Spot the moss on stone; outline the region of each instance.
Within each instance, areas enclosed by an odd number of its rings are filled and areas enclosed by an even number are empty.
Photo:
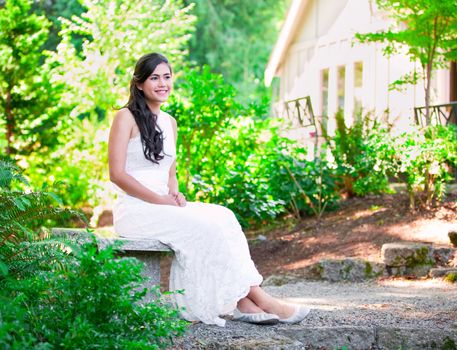
[[[343,273],[343,279],[347,279],[351,271],[353,266],[349,264],[346,264],[343,269],[342,271]]]
[[[430,251],[428,247],[421,247],[415,250],[413,255],[406,258],[406,267],[411,268],[413,268],[419,266],[429,265],[433,265],[434,263],[433,259],[430,257],[429,253]]]
[[[448,273],[445,277],[445,280],[449,282],[453,283],[457,282],[457,273],[453,272],[450,272],[452,273]]]
[[[441,350],[457,350],[457,346],[455,342],[452,338],[448,337],[445,337],[444,340],[443,344],[441,348]]]
[[[369,262],[365,262],[365,276],[368,277],[372,277],[373,273],[373,268]]]

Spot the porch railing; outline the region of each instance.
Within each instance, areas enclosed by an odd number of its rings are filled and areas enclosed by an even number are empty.
[[[436,105],[429,106],[429,116],[428,121],[426,115],[426,107],[414,107],[414,115],[416,124],[423,126],[430,124],[449,125],[447,124],[452,123],[457,124],[457,101],[446,104]]]
[[[303,97],[287,101],[284,102],[284,108],[288,119],[293,123],[298,122],[301,127],[307,128],[311,128],[312,131],[308,134],[314,139],[314,157],[318,156],[317,155],[319,140],[319,129],[317,120],[313,110],[310,96]]]
[[[309,126],[316,127],[316,122],[311,102],[310,96],[306,96],[300,98],[288,101],[285,102],[285,106],[287,117],[292,121],[295,117],[297,121],[298,120],[301,126],[305,127]]]

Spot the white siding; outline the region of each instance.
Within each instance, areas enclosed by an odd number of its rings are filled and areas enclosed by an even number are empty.
[[[359,44],[354,39],[354,33],[359,32],[371,32],[381,30],[389,26],[387,14],[378,11],[370,0],[310,0],[300,20],[301,24],[285,54],[280,69],[280,95],[283,102],[310,95],[315,115],[321,116],[323,112],[321,86],[321,72],[325,69],[329,70],[328,91],[328,99],[329,131],[334,128],[334,115],[338,109],[337,86],[337,70],[339,66],[345,66],[345,117],[349,124],[352,120],[354,108],[354,64],[360,61],[363,65],[362,86],[356,93],[362,97],[364,111],[374,112],[377,117],[381,117],[388,109],[391,120],[395,119],[399,130],[405,130],[413,121],[413,107],[424,105],[424,90],[421,82],[416,86],[408,86],[401,91],[391,91],[388,86],[405,74],[413,70],[415,66],[405,54],[387,58],[383,54],[381,44]],[[433,82],[432,102],[437,103],[445,103],[449,101],[449,71],[445,69],[438,71]],[[308,138],[307,132],[297,127],[291,134],[294,138]]]

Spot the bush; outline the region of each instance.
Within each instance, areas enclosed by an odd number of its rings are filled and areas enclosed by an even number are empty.
[[[57,216],[66,211],[55,207],[51,202],[52,194],[39,191],[11,190],[14,181],[19,181],[24,187],[28,185],[16,166],[6,162],[0,162],[0,301],[0,349],[154,349],[166,347],[172,343],[172,337],[180,335],[184,332],[186,323],[179,319],[178,310],[164,304],[159,293],[153,303],[141,304],[140,301],[147,291],[139,289],[143,279],[141,275],[142,265],[132,258],[115,259],[112,246],[98,253],[94,244],[86,244],[80,247],[67,241],[46,238],[46,232],[37,233],[37,229],[50,217]]]
[[[269,180],[269,192],[276,198],[281,200],[288,212],[293,213],[298,219],[305,215],[314,215],[319,218],[325,210],[334,208],[339,197],[338,190],[336,186],[333,166],[325,159],[325,152],[322,152],[321,158],[317,158],[311,161],[307,159],[307,152],[302,148],[298,146],[296,142],[275,135],[265,146],[266,152],[262,159],[258,168],[258,176],[268,176]]]
[[[85,244],[80,250],[67,257],[60,268],[36,271],[25,278],[4,280],[2,284],[3,297],[11,299],[14,310],[24,315],[24,319],[10,320],[10,328],[4,323],[8,337],[0,347],[4,349],[12,348],[13,342],[36,339],[31,343],[58,349],[151,349],[164,348],[172,344],[173,337],[184,333],[186,322],[179,319],[178,311],[165,304],[157,291],[157,299],[152,303],[140,304],[145,291],[140,289],[142,264],[132,258],[114,259],[112,247],[98,252],[93,244]],[[13,310],[2,310],[6,315]]]
[[[453,177],[450,171],[450,167],[457,165],[457,128],[454,126],[431,125],[423,128],[417,127],[410,132],[404,133],[397,138],[395,148],[397,151],[394,159],[397,174],[401,176],[405,179],[410,200],[410,205],[411,209],[415,209],[417,201],[423,206],[429,206],[436,200],[441,200],[445,193],[445,186],[447,182],[451,181]]]
[[[321,203],[334,202],[337,197],[330,174],[330,169],[325,161],[316,164],[299,159],[305,155],[303,149],[299,150],[297,143],[280,136],[275,120],[268,117],[269,109],[269,101],[262,101],[258,104],[253,103],[244,107],[235,101],[236,91],[223,80],[222,76],[211,73],[207,66],[200,71],[194,70],[185,74],[185,79],[177,83],[177,93],[168,106],[168,111],[178,119],[179,130],[178,157],[177,161],[179,181],[189,200],[196,200],[221,204],[233,210],[243,226],[254,225],[275,219],[280,215],[291,212],[300,217],[300,212],[314,213],[316,209],[320,212],[326,207]],[[324,178],[321,187],[319,181]]]
[[[392,160],[393,155],[395,151],[390,133],[390,127],[373,118],[370,114],[362,115],[355,115],[353,125],[347,127],[344,118],[344,112],[341,110],[335,114],[336,124],[335,136],[329,136],[324,129],[324,135],[330,148],[336,167],[336,175],[338,179],[338,186],[350,196],[364,196],[368,194],[376,194],[389,192],[389,177],[394,171]]]

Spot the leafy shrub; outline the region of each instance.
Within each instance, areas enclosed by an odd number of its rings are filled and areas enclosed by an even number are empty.
[[[28,176],[33,183],[55,183],[59,178],[59,186],[53,190],[61,199],[63,204],[75,208],[85,208],[89,207],[94,210],[95,215],[91,220],[91,225],[95,226],[102,209],[109,206],[114,196],[109,181],[107,168],[108,160],[107,155],[108,127],[105,121],[99,121],[95,117],[91,120],[87,119],[73,121],[71,130],[67,130],[66,134],[60,136],[59,141],[62,146],[45,154],[32,154],[21,160],[20,165],[27,169]],[[64,226],[72,226],[72,222],[65,222]]]
[[[389,190],[389,177],[394,171],[392,160],[393,155],[395,151],[390,133],[390,127],[384,125],[379,121],[373,118],[370,114],[355,116],[353,124],[349,126],[346,125],[343,111],[340,110],[335,114],[336,124],[335,136],[329,136],[324,129],[324,134],[329,146],[336,165],[336,173],[339,183],[339,187],[343,189],[349,196],[357,195],[358,196],[388,192]]]
[[[68,349],[149,349],[165,348],[171,344],[173,336],[181,335],[185,330],[186,322],[179,319],[178,311],[166,305],[157,292],[157,299],[152,303],[140,304],[146,290],[137,291],[143,279],[141,275],[142,265],[132,258],[115,259],[112,247],[98,252],[93,244],[85,244],[72,255],[67,257],[62,267],[49,270],[37,270],[26,278],[3,281],[3,290],[13,300],[13,305],[25,314],[22,324],[16,325],[14,333],[9,334],[10,341],[6,341],[6,345],[18,340],[18,334],[29,334],[35,339],[51,348]],[[8,345],[1,348],[8,349]]]
[[[305,150],[297,145],[296,142],[281,137],[275,134],[265,146],[265,153],[262,157],[257,170],[258,176],[262,174],[267,174],[269,181],[269,190],[274,196],[282,201],[287,211],[292,213],[299,219],[303,214],[310,215],[314,215],[319,218],[326,209],[334,208],[339,197],[338,191],[335,180],[333,167],[325,158],[324,151],[321,155],[321,158],[317,158],[311,161],[307,159],[307,154]]]
[[[31,245],[37,246],[41,244],[36,241],[40,233],[44,235],[43,226],[51,219],[55,219],[61,216],[77,216],[84,219],[82,215],[75,211],[54,206],[56,203],[61,204],[60,199],[51,192],[45,191],[45,188],[40,191],[35,191],[28,189],[28,182],[19,170],[19,168],[9,161],[0,160],[0,267],[6,275],[8,266],[18,268],[21,264],[22,268],[26,268],[27,262],[32,261],[31,256],[27,257],[21,254],[22,250],[20,246],[24,241]],[[27,190],[20,190],[21,187]]]
[[[397,174],[401,175],[405,180],[410,200],[410,208],[415,209],[417,200],[422,206],[428,206],[432,204],[434,200],[441,200],[445,192],[445,184],[453,179],[449,166],[457,166],[457,130],[455,126],[432,125],[422,128],[417,127],[411,131],[404,133],[397,138],[395,144],[396,154],[394,158]]]
[[[81,247],[66,241],[46,238],[44,232],[39,234],[36,230],[47,218],[62,214],[65,210],[55,207],[51,202],[52,194],[39,191],[20,191],[11,189],[14,181],[19,181],[24,187],[28,185],[16,167],[10,163],[0,161],[0,323],[0,349],[149,349],[163,348],[171,344],[172,337],[184,333],[186,323],[179,319],[178,310],[165,305],[159,293],[153,303],[140,304],[140,301],[147,291],[140,288],[143,278],[141,274],[142,265],[132,258],[115,259],[112,246],[98,253],[94,244],[86,244]]]
[[[273,119],[267,118],[269,111],[269,101],[243,106],[236,102],[235,97],[236,91],[218,75],[211,73],[207,66],[200,71],[194,70],[185,74],[185,79],[178,83],[177,93],[168,106],[168,111],[177,118],[179,129],[178,156],[177,160],[179,181],[184,187],[188,199],[213,202],[227,206],[234,211],[242,225],[246,226],[268,221],[290,211],[299,216],[299,212],[313,213],[319,202],[334,202],[336,194],[332,188],[328,165],[324,162],[316,164],[299,160],[304,154],[303,150],[299,151],[296,142],[281,137]],[[319,171],[322,164],[325,169],[323,187],[315,185],[322,177]],[[324,188],[324,193],[319,200],[319,192]]]

